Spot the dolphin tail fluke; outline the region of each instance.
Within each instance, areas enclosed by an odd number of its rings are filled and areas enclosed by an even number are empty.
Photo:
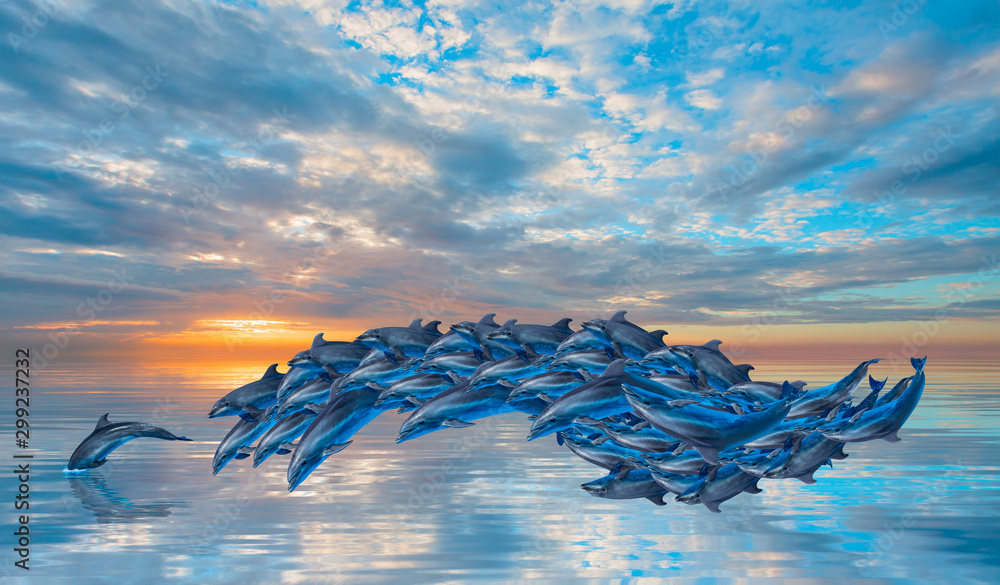
[[[910,358],[911,364],[915,371],[919,372],[923,370],[927,360],[927,356],[921,359],[915,358]]]

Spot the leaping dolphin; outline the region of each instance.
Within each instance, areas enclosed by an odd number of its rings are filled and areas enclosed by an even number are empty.
[[[585,328],[573,333],[562,341],[557,348],[554,355],[559,356],[571,352],[589,349],[599,349],[603,350],[606,345],[591,332]]]
[[[422,357],[431,343],[438,339],[442,334],[436,329],[440,321],[433,321],[422,327],[422,318],[417,318],[408,327],[381,327],[367,330],[356,338],[355,342],[383,351],[389,359],[398,352],[410,357]]]
[[[277,364],[271,364],[260,379],[240,387],[230,392],[215,402],[209,413],[208,418],[237,415],[243,412],[247,412],[247,406],[259,409],[265,408],[277,402],[277,391],[285,375],[277,372]]]
[[[100,467],[106,463],[106,457],[118,447],[127,442],[140,437],[149,437],[167,440],[192,441],[184,436],[177,436],[162,428],[148,423],[140,422],[119,422],[113,423],[108,420],[109,413],[100,417],[95,428],[80,444],[71,455],[67,468],[71,471],[77,471]]]
[[[475,425],[471,421],[494,415],[513,411],[514,407],[506,402],[511,390],[497,384],[491,384],[479,387],[469,391],[469,382],[463,382],[441,393],[427,401],[410,414],[401,427],[396,442],[400,443],[447,427],[462,428]]]
[[[659,506],[666,505],[663,496],[668,491],[654,480],[649,470],[645,469],[639,469],[626,472],[614,473],[590,482],[581,485],[582,489],[594,496],[611,499],[630,499],[645,498]]]
[[[594,319],[581,324],[584,328],[590,331],[611,351],[615,351],[635,360],[641,360],[651,351],[664,346],[662,341],[645,330],[625,319],[626,311],[619,311],[608,320]],[[662,337],[665,332],[656,331]]]
[[[288,366],[310,369],[317,372],[325,372],[329,367],[340,373],[346,373],[357,367],[362,359],[370,350],[369,346],[354,342],[332,341],[324,340],[322,332],[315,336],[310,349],[300,352],[288,362]]]
[[[731,463],[719,468],[713,469],[696,481],[688,490],[677,496],[675,500],[691,504],[703,503],[712,513],[720,513],[719,505],[725,501],[745,491],[752,494],[761,493],[761,489],[757,487],[757,482],[761,479],[741,470],[737,464]]]
[[[565,318],[549,326],[531,324],[521,325],[516,324],[517,319],[511,319],[502,326],[486,335],[488,339],[501,344],[513,350],[524,359],[528,353],[551,355],[555,353],[561,342],[574,333],[569,328],[568,324],[573,319]]]
[[[869,366],[879,362],[881,358],[863,361],[849,374],[839,381],[833,384],[807,391],[792,407],[787,418],[800,418],[814,416],[830,408],[835,408],[852,396],[861,383],[865,381],[868,376],[868,370]]]

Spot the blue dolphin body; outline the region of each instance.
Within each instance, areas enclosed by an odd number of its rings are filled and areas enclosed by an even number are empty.
[[[808,391],[793,405],[788,418],[800,418],[814,416],[830,408],[835,408],[851,397],[860,385],[868,376],[868,369],[870,365],[877,363],[882,359],[872,359],[860,363],[852,372],[836,383]]]
[[[436,355],[422,360],[414,371],[415,374],[439,373],[450,377],[457,382],[456,378],[466,378],[472,375],[484,362],[484,356],[478,351],[467,351]]]
[[[608,470],[615,469],[631,469],[638,468],[636,462],[641,453],[609,441],[598,443],[588,438],[567,433],[562,435],[563,442],[573,453],[588,462]]]
[[[641,458],[645,466],[649,469],[663,473],[682,475],[697,475],[706,463],[702,456],[695,450],[691,449],[678,453],[644,453]]]
[[[899,442],[897,432],[913,412],[922,395],[925,384],[924,366],[926,362],[926,357],[922,359],[911,358],[911,362],[916,372],[907,388],[895,400],[863,412],[860,417],[834,429],[820,429],[824,437],[835,441],[850,442],[860,442],[881,439],[891,442]]]
[[[688,355],[674,350],[687,349],[693,354],[704,352],[710,352],[728,361],[718,348],[722,341],[715,339],[700,346],[684,345],[675,345],[658,348],[649,352],[639,363],[643,365],[664,373],[671,371],[690,375],[697,376],[697,370],[694,363]]]
[[[635,360],[641,360],[651,351],[664,346],[663,342],[657,339],[647,331],[625,319],[626,311],[619,311],[608,320],[598,319],[591,320],[582,324],[584,328],[592,332],[609,349],[617,352]]]
[[[303,409],[287,416],[279,421],[261,436],[253,453],[253,468],[257,467],[273,454],[289,454],[295,446],[292,442],[303,434],[317,414],[316,410]]]
[[[271,364],[260,379],[240,387],[230,392],[215,402],[209,413],[208,418],[237,415],[247,411],[247,407],[259,409],[272,405],[277,401],[277,391],[285,375],[277,372],[277,364]]]
[[[496,361],[484,363],[469,379],[469,390],[473,389],[483,385],[494,384],[500,384],[508,388],[513,388],[516,382],[537,375],[544,365],[543,358],[535,354],[528,354],[525,359],[516,355]]]
[[[355,342],[383,351],[390,358],[395,356],[397,352],[410,357],[422,357],[430,345],[442,335],[436,328],[440,321],[433,321],[426,325],[421,325],[423,319],[417,318],[408,327],[381,327],[367,330],[356,338]]]
[[[508,401],[522,400],[527,398],[542,397],[557,398],[580,386],[586,381],[578,374],[562,371],[556,371],[540,374],[524,380],[512,390]]]
[[[599,378],[584,384],[558,398],[541,413],[533,423],[528,435],[528,441],[574,426],[574,421],[583,418],[597,419],[630,411],[631,408],[622,391],[622,382],[625,378],[623,360],[615,360]]]
[[[148,437],[168,440],[191,441],[187,437],[177,436],[162,428],[148,423],[140,422],[119,422],[113,423],[108,420],[109,413],[101,416],[94,429],[80,444],[74,451],[70,458],[67,469],[71,471],[78,471],[103,466],[106,462],[106,457],[113,451],[125,443],[140,437]]]
[[[754,494],[762,492],[757,486],[759,478],[745,472],[735,463],[731,463],[711,471],[694,482],[689,489],[677,496],[675,500],[691,504],[703,503],[712,513],[720,513],[719,505],[744,491]]]
[[[316,405],[327,402],[332,394],[339,387],[340,381],[344,378],[338,378],[332,382],[328,379],[319,377],[292,392],[279,404],[275,416],[277,421],[283,420],[287,415],[303,409],[308,405]]]
[[[886,394],[879,398],[876,406],[882,406],[898,398],[906,389],[912,380],[912,376],[901,379],[887,394]]]
[[[607,423],[602,423],[598,425],[611,440],[623,446],[644,453],[662,453],[671,452],[678,447],[679,440],[650,426],[648,422],[643,422],[632,426]]]
[[[573,333],[569,328],[568,324],[572,319],[564,318],[550,326],[529,324],[523,325],[516,324],[516,319],[509,320],[502,326],[486,335],[488,339],[501,344],[511,349],[523,359],[529,354],[543,354],[550,355],[554,354],[561,343]]]
[[[719,351],[710,351],[694,346],[671,346],[670,350],[683,364],[684,369],[692,378],[696,378],[721,391],[727,391],[734,385],[744,382],[750,381],[748,373],[754,368],[748,364],[734,365]],[[693,369],[688,365],[693,365]]]
[[[629,403],[639,415],[661,431],[693,446],[709,464],[718,463],[718,453],[723,450],[743,444],[763,435],[783,421],[799,392],[787,382],[781,399],[771,404],[768,408],[748,414],[736,415],[703,407],[693,400],[680,400],[669,403],[655,403],[644,397],[626,384],[625,391]]]
[[[451,325],[450,329],[459,335],[490,360],[504,358],[515,354],[514,350],[494,341],[488,339],[488,335],[500,327],[494,320],[496,313],[488,313],[475,323],[465,321]]]
[[[583,370],[595,375],[603,372],[612,361],[624,357],[620,355],[611,354],[603,349],[595,350],[582,350],[563,354],[552,359],[546,367],[546,371],[557,371],[576,372]]]
[[[425,402],[410,414],[401,427],[396,442],[400,443],[447,427],[462,428],[474,425],[471,421],[490,416],[514,411],[514,407],[506,402],[510,392],[508,388],[495,384],[486,385],[468,391],[469,383],[463,382],[441,393]]]
[[[230,460],[248,458],[254,449],[249,446],[275,424],[276,406],[271,406],[253,420],[241,418],[230,430],[220,443],[213,458],[213,475],[217,475]]]
[[[291,367],[281,380],[276,392],[276,401],[280,403],[291,393],[305,384],[325,373],[305,368]]]
[[[700,479],[697,470],[692,474],[682,474],[667,472],[654,468],[649,468],[652,478],[666,490],[672,494],[679,495],[685,492]],[[697,458],[703,468],[705,462],[699,457]]]
[[[570,352],[591,349],[599,349],[603,350],[606,345],[591,332],[585,328],[573,333],[562,341],[557,348],[554,355],[559,356]]]
[[[375,406],[379,393],[368,388],[360,388],[333,396],[320,413],[315,416],[299,441],[291,457],[287,471],[288,491],[292,491],[306,479],[324,460],[348,447],[353,441],[354,434],[392,405]]]
[[[428,357],[459,352],[470,352],[476,348],[454,330],[450,330],[433,341],[427,348],[424,355]]]
[[[817,483],[812,474],[832,459],[845,459],[848,455],[842,451],[845,443],[828,439],[817,430],[798,441],[795,441],[791,448],[786,450],[788,454],[773,463],[771,467],[764,472],[763,477],[779,479],[786,478],[795,478],[807,484]]]
[[[435,373],[430,374],[420,374],[400,380],[381,390],[375,404],[380,405],[388,401],[393,402],[407,401],[416,406],[450,388],[456,383],[446,376]]]
[[[668,491],[654,480],[649,470],[645,469],[638,469],[620,473],[613,473],[593,481],[580,485],[583,489],[593,496],[611,499],[630,499],[645,498],[657,505],[666,505],[662,496]]]
[[[320,373],[327,373],[331,369],[340,373],[346,373],[356,368],[371,348],[367,346],[356,342],[328,341],[324,340],[322,332],[315,336],[311,348],[298,353],[288,362],[289,366],[311,370]]]

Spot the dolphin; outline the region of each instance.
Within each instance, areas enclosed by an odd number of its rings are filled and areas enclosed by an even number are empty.
[[[587,417],[598,419],[632,410],[622,391],[622,381],[625,377],[622,359],[611,363],[600,377],[584,384],[558,398],[543,411],[532,424],[527,439],[530,441],[573,426],[576,420]]]
[[[668,491],[654,480],[649,470],[642,469],[619,473],[613,473],[593,481],[580,485],[583,489],[593,496],[611,499],[630,499],[645,498],[657,505],[666,505],[663,496]]]
[[[606,435],[612,440],[621,445],[643,453],[663,453],[672,451],[677,448],[679,441],[675,438],[652,427],[646,421],[632,426],[603,423],[600,426]]]
[[[295,412],[279,421],[261,436],[253,453],[253,467],[256,468],[268,458],[275,453],[283,455],[291,452],[295,446],[292,442],[302,435],[322,408],[317,405],[316,410],[306,409]]]
[[[454,386],[455,382],[448,377],[437,373],[420,374],[399,380],[386,388],[381,389],[375,405],[380,405],[385,402],[390,401],[394,402],[407,401],[417,406],[436,395]],[[371,384],[368,386],[378,389],[377,385]]]
[[[694,395],[702,394],[700,395],[717,394],[715,389],[698,379],[692,380],[687,374],[682,375],[661,375],[649,376],[649,380],[687,394]]]
[[[830,408],[838,406],[851,397],[858,387],[868,376],[868,367],[882,360],[880,359],[872,359],[860,363],[852,372],[836,383],[807,391],[793,406],[788,415],[789,418],[800,418],[814,416]]]
[[[67,469],[71,471],[85,470],[102,466],[107,462],[106,457],[113,451],[123,444],[139,437],[149,437],[167,440],[192,441],[184,436],[177,436],[162,428],[148,423],[140,422],[119,422],[113,423],[108,420],[109,413],[100,417],[93,431],[79,444],[70,457]]]
[[[319,372],[328,372],[327,368],[332,368],[339,373],[346,373],[357,367],[363,357],[370,351],[370,347],[356,342],[330,341],[324,340],[322,332],[315,336],[311,348],[298,353],[288,362],[289,366],[309,369]]]
[[[605,344],[587,329],[582,329],[573,333],[562,341],[557,348],[554,355],[558,356],[571,352],[589,349],[599,349],[604,350]]]
[[[732,385],[723,395],[741,395],[751,400],[762,403],[775,401],[779,399],[783,386],[783,384],[769,382],[747,381]],[[800,390],[808,384],[800,380],[791,383],[792,386]]]
[[[879,394],[887,382],[888,378],[880,382],[869,376],[869,382],[871,389],[870,394],[860,403],[855,407],[841,408],[842,413],[838,413],[838,418],[856,419],[864,412],[876,406]]]
[[[455,330],[450,330],[433,341],[427,348],[424,355],[429,357],[437,355],[454,353],[459,352],[470,352],[476,349],[477,353],[479,350],[461,336]]]
[[[691,449],[676,453],[642,453],[641,458],[646,468],[664,473],[684,475],[698,474],[705,465],[705,461],[696,450]]]
[[[773,463],[771,467],[763,473],[763,477],[779,479],[784,478],[795,478],[807,484],[817,483],[812,474],[832,459],[843,459],[849,456],[842,451],[845,443],[825,438],[819,431],[815,431],[795,442],[793,446],[787,451],[788,455]]]
[[[343,450],[353,442],[352,436],[391,405],[375,406],[379,393],[368,388],[361,388],[333,396],[323,409],[313,419],[299,441],[291,457],[287,471],[288,491],[293,491],[303,481],[328,457]]]
[[[534,397],[546,396],[555,399],[580,386],[586,381],[579,374],[562,371],[555,371],[540,374],[524,380],[511,391],[509,402]]]
[[[719,350],[722,340],[714,339],[700,346],[686,345],[675,345],[663,347],[651,351],[640,361],[641,365],[649,367],[665,373],[669,371],[697,376],[696,367],[690,358],[685,354],[679,352],[675,353],[675,349],[686,349],[695,354],[701,352],[709,352],[724,359],[729,361]]]
[[[895,400],[863,412],[856,420],[852,419],[834,429],[826,428],[819,429],[827,439],[845,442],[860,442],[881,439],[891,442],[899,442],[897,432],[913,412],[922,395],[925,384],[924,366],[926,362],[926,357],[922,359],[911,358],[911,363],[915,370],[915,374],[907,388]]]
[[[242,418],[234,425],[220,443],[213,458],[213,475],[217,475],[230,460],[248,458],[254,449],[250,445],[274,425],[277,406],[271,406],[260,415],[251,420]]]
[[[694,378],[698,378],[709,385],[721,391],[725,391],[734,385],[743,382],[750,381],[748,372],[754,368],[749,364],[733,365],[725,356],[718,352],[708,351],[700,351],[689,346],[671,346],[670,351],[683,361],[685,370]],[[693,370],[688,368],[687,363],[693,364]]]
[[[355,342],[382,350],[388,358],[394,358],[397,352],[410,357],[422,357],[430,345],[442,335],[437,329],[438,321],[433,321],[425,326],[421,326],[422,319],[417,318],[407,327],[384,327],[367,330],[356,338]]]
[[[338,378],[331,382],[329,379],[317,378],[288,395],[284,401],[279,404],[275,415],[276,421],[281,421],[288,415],[302,409],[310,404],[318,404],[327,402],[332,393],[338,389],[342,378]]]
[[[453,381],[456,377],[466,378],[472,375],[484,362],[481,352],[468,351],[436,355],[422,360],[419,365],[413,372],[417,374],[436,373],[452,376]]]
[[[528,353],[551,355],[555,353],[561,342],[574,332],[567,326],[572,319],[564,318],[550,326],[529,324],[525,325],[516,325],[517,319],[510,319],[501,327],[487,334],[487,339],[494,341],[514,350],[516,354],[525,359]]]
[[[737,464],[731,463],[712,470],[692,484],[690,488],[675,498],[675,500],[689,504],[703,503],[712,513],[720,513],[719,505],[744,491],[754,494],[762,492],[756,483],[761,479],[741,470]]]
[[[606,469],[634,469],[639,467],[633,461],[642,454],[638,452],[609,441],[601,443],[596,443],[588,438],[566,433],[560,433],[564,443],[573,453],[588,462]]]
[[[499,359],[515,355],[514,350],[489,339],[487,335],[500,327],[493,319],[496,313],[488,313],[475,323],[465,321],[451,325],[450,329],[459,335],[477,349],[488,359]]]
[[[310,381],[325,373],[305,368],[291,367],[281,380],[276,392],[276,401],[280,403],[291,393]]]
[[[576,372],[583,370],[595,374],[602,373],[613,360],[624,358],[619,354],[610,355],[603,349],[597,350],[584,350],[562,354],[551,360],[546,367],[547,371],[560,370],[558,371]]]
[[[663,346],[663,342],[656,339],[643,329],[625,319],[626,311],[619,311],[609,320],[595,319],[583,323],[583,327],[593,333],[608,348],[635,360],[641,360],[651,351]]]
[[[277,364],[271,364],[260,379],[235,389],[216,401],[208,414],[208,418],[236,415],[246,411],[246,407],[265,408],[277,402],[277,390],[280,385],[284,375],[277,371]]]
[[[339,392],[344,392],[367,386],[369,382],[374,382],[381,386],[385,386],[412,375],[412,369],[415,365],[416,360],[403,356],[391,360],[383,356],[364,365],[360,365],[342,378],[339,388]]]
[[[766,409],[743,415],[735,415],[703,407],[693,400],[677,400],[666,403],[653,403],[627,384],[624,391],[629,403],[641,417],[649,421],[652,426],[693,446],[709,464],[718,463],[718,452],[728,448],[743,444],[763,435],[783,421],[799,392],[787,382],[782,397]]]
[[[672,494],[679,495],[688,490],[699,478],[697,470],[692,474],[681,474],[666,472],[653,468],[649,468],[652,478],[666,490]],[[699,457],[697,458],[703,468],[705,462]]]
[[[496,361],[484,363],[469,379],[469,386],[470,390],[486,384],[500,384],[508,388],[513,388],[516,381],[531,377],[538,374],[542,365],[541,358],[536,354],[527,354],[526,359],[516,355]]]
[[[496,384],[487,385],[468,391],[469,382],[463,382],[426,401],[409,415],[401,427],[396,442],[401,443],[446,427],[462,428],[474,425],[471,421],[494,415],[513,411],[514,407],[506,402],[510,392],[509,388]]]
[[[912,377],[907,377],[902,379],[886,394],[879,398],[876,406],[882,406],[896,399],[905,391],[912,379]]]

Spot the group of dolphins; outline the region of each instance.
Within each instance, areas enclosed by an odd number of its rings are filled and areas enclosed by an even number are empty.
[[[211,407],[208,417],[240,417],[218,446],[212,463],[215,475],[231,460],[252,457],[254,468],[271,456],[291,454],[287,472],[288,490],[293,491],[326,459],[351,445],[354,434],[384,411],[411,412],[398,433],[397,444],[446,427],[469,427],[478,419],[515,410],[530,415],[529,441],[555,433],[557,441],[585,460],[607,470],[606,476],[580,486],[592,495],[612,499],[646,498],[661,506],[668,494],[687,504],[702,504],[715,513],[723,502],[743,492],[757,493],[760,478],[795,478],[810,484],[817,469],[845,456],[844,443],[883,439],[892,443],[923,394],[925,359],[910,359],[915,372],[880,397],[884,385],[867,374],[878,359],[864,361],[837,383],[804,392],[805,382],[760,382],[749,380],[750,365],[734,365],[719,349],[719,339],[700,345],[664,345],[662,330],[650,332],[629,321],[622,310],[609,319],[592,319],[573,332],[568,317],[550,325],[518,324],[516,318],[497,325],[491,312],[477,322],[458,322],[442,335],[435,320],[425,326],[419,318],[408,326],[372,328],[351,341],[327,341],[317,334],[310,348],[295,355],[284,375],[272,364],[261,378],[225,394]],[[135,436],[187,440],[145,423],[108,423],[106,415],[70,459],[70,470],[98,466],[124,436],[124,425],[140,425]],[[851,397],[867,379],[872,391],[855,406]]]

